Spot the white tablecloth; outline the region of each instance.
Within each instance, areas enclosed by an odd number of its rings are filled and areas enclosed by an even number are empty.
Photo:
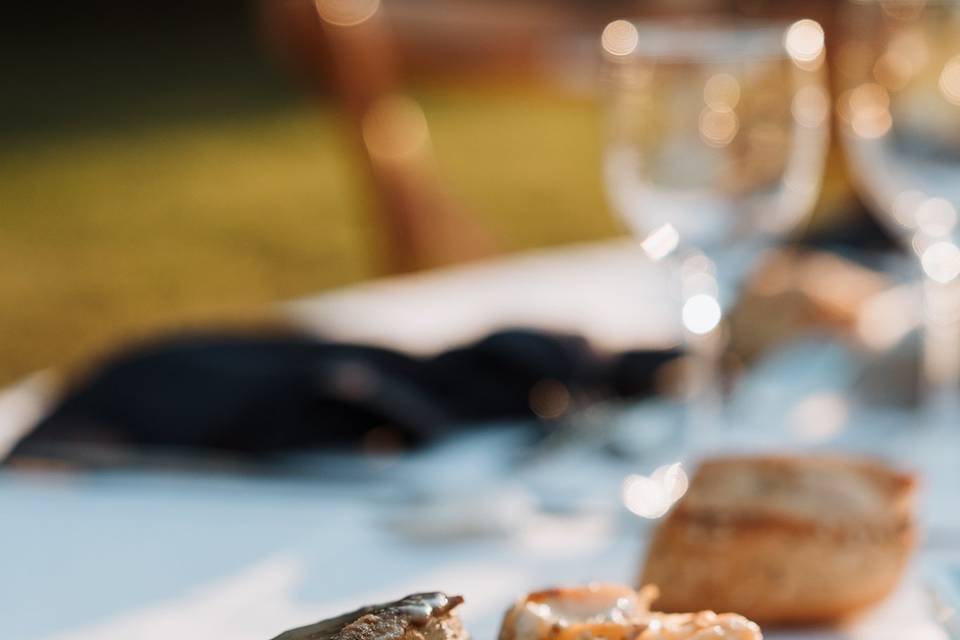
[[[384,279],[285,304],[284,315],[304,328],[330,338],[397,348],[417,353],[435,352],[478,338],[503,327],[533,327],[582,335],[598,348],[616,351],[643,346],[660,346],[677,342],[679,306],[663,266],[650,261],[633,240],[614,240],[523,253],[415,275]]]
[[[522,591],[554,584],[602,580],[633,582],[637,572],[647,525],[619,505],[620,482],[627,472],[649,473],[661,460],[642,458],[616,463],[596,452],[575,450],[538,464],[510,465],[511,435],[493,432],[403,461],[315,460],[300,465],[342,478],[331,482],[310,474],[291,476],[202,475],[127,471],[90,474],[0,474],[0,639],[18,640],[266,640],[282,630],[366,604],[428,589],[465,594],[463,615],[477,640],[493,640],[502,610]],[[577,332],[610,349],[671,342],[676,309],[660,271],[642,259],[628,242],[546,252],[364,286],[290,304],[285,311],[304,326],[328,336],[433,352],[505,325],[532,325]],[[563,497],[566,507],[555,513],[525,512],[524,525],[484,536],[419,543],[399,531],[414,498],[425,495],[459,496],[482,514],[500,499]],[[772,638],[939,639],[916,567],[895,598],[844,629],[768,634]],[[0,428],[9,438],[42,411],[43,380],[34,379],[0,397]]]
[[[0,637],[29,640],[267,640],[279,631],[368,603],[390,599],[412,592],[438,589],[466,595],[462,612],[475,638],[493,640],[502,610],[522,591],[553,585],[598,581],[634,582],[648,528],[632,514],[602,509],[604,501],[616,502],[624,468],[577,456],[521,478],[524,486],[564,488],[564,483],[585,482],[598,499],[598,510],[584,515],[535,515],[517,530],[497,536],[424,542],[400,534],[391,521],[407,511],[388,478],[395,477],[420,488],[442,473],[466,503],[483,502],[486,492],[511,490],[509,475],[495,473],[505,456],[500,444],[477,442],[469,451],[425,454],[414,468],[383,469],[365,486],[352,488],[311,478],[290,479],[121,472],[92,476],[9,474],[0,477],[3,543],[0,547]],[[845,629],[767,634],[769,638],[884,639],[920,640],[942,638],[931,621],[930,606],[915,570],[895,597]],[[459,481],[450,473],[452,465],[466,470]],[[639,463],[633,470],[651,471]]]

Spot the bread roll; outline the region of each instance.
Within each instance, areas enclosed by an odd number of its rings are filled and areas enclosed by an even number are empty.
[[[657,583],[661,590],[660,606],[667,611],[710,609],[736,611],[765,625],[830,622],[881,600],[896,587],[916,541],[913,513],[915,478],[873,462],[832,457],[738,457],[711,460],[703,464],[695,475],[686,495],[654,533],[639,583]]]

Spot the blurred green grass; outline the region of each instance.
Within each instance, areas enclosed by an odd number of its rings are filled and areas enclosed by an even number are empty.
[[[89,91],[67,68],[59,71],[74,80],[54,89],[24,73],[19,104],[39,108],[7,113],[0,143],[0,251],[4,261],[0,283],[0,383],[37,369],[82,363],[125,340],[172,328],[257,317],[270,303],[377,276],[378,238],[364,174],[331,104],[310,102],[293,91],[260,85],[256,74],[225,78],[215,72],[224,65],[217,59],[163,83],[141,75],[125,85],[104,81]],[[600,183],[598,125],[594,106],[587,101],[512,86],[430,87],[417,92],[429,117],[441,171],[450,189],[508,251],[603,237],[617,232],[604,204]],[[209,87],[202,78],[217,77]],[[163,69],[178,64],[165,59]]]

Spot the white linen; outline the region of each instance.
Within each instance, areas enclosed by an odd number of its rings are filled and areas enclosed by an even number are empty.
[[[328,338],[396,348],[417,353],[432,353],[473,340],[504,327],[529,327],[573,333],[583,336],[598,348],[619,351],[631,348],[669,345],[677,343],[679,308],[663,266],[650,261],[636,243],[627,239],[570,246],[517,254],[408,276],[389,278],[325,293],[284,305],[283,315],[308,330]]]
[[[421,590],[445,590],[467,596],[462,612],[476,640],[494,640],[500,615],[520,592],[553,584],[635,580],[648,526],[620,505],[620,483],[627,473],[648,473],[667,460],[640,457],[621,463],[588,448],[549,456],[541,462],[510,466],[514,435],[492,432],[399,462],[328,458],[304,462],[340,479],[218,476],[127,471],[91,475],[0,473],[0,639],[30,640],[267,640],[281,631],[359,606]],[[604,349],[670,344],[675,338],[676,304],[662,270],[645,259],[631,242],[618,242],[551,250],[351,288],[288,304],[281,311],[303,326],[326,337],[434,352],[507,325],[526,325],[580,333]],[[768,633],[769,639],[940,639],[915,572],[893,599],[843,630]],[[482,519],[494,518],[502,495],[514,510],[495,527],[464,529],[444,540],[416,541],[401,523],[422,500],[439,509],[459,497]],[[0,442],[42,411],[44,385],[35,379],[0,396]],[[776,390],[766,384],[753,396],[785,412]],[[639,442],[633,450],[642,452],[657,442]],[[665,432],[651,423],[644,435]],[[666,414],[653,407],[654,423]],[[550,513],[529,505],[550,505]]]

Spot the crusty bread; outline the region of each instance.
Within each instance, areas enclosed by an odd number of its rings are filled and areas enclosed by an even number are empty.
[[[912,513],[915,478],[874,462],[833,457],[771,457],[723,457],[705,462],[694,476],[687,494],[653,534],[640,584],[657,584],[662,592],[658,605],[667,612],[707,609],[736,611],[763,624],[799,624],[834,621],[883,598],[897,585],[915,541],[916,531]]]
[[[650,611],[650,603],[658,596],[656,587],[646,587],[638,592],[626,586],[607,584],[592,584],[584,586],[557,588],[531,593],[520,598],[505,614],[497,640],[763,640],[758,625],[736,614],[717,614],[711,611],[686,614],[667,614]]]
[[[453,609],[464,601],[460,596],[447,596],[442,593],[421,593],[408,596],[398,601],[370,606],[307,626],[291,630],[278,636],[273,640],[469,640],[469,636]]]

